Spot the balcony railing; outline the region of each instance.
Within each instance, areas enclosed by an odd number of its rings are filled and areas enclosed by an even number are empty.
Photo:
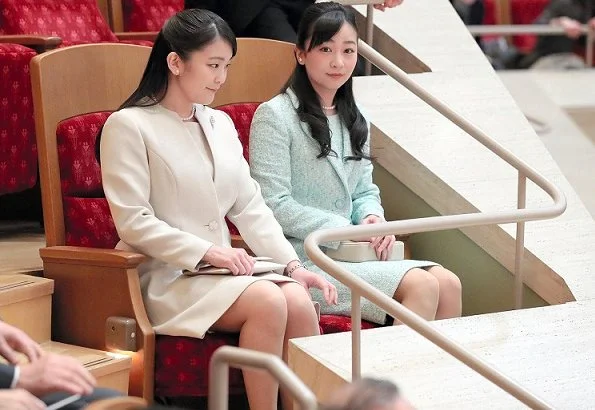
[[[461,345],[436,330],[431,324],[352,273],[344,269],[322,252],[320,243],[367,238],[374,236],[426,232],[494,224],[516,223],[515,268],[515,308],[521,308],[523,284],[522,263],[524,248],[524,228],[526,222],[553,218],[562,214],[566,208],[565,195],[554,185],[534,169],[498,143],[469,121],[455,112],[412,80],[401,70],[363,41],[359,39],[359,53],[368,60],[367,72],[373,64],[402,85],[518,171],[517,198],[517,209],[508,211],[442,216],[321,230],[314,232],[307,237],[305,243],[306,253],[315,264],[351,289],[352,299],[352,379],[361,378],[361,313],[360,298],[364,297],[508,393],[533,409],[548,409],[552,406],[466,349]],[[316,401],[310,390],[290,371],[280,359],[264,354],[225,346],[215,354],[211,366],[209,410],[227,410],[227,385],[229,362],[240,366],[267,369],[284,387],[288,388],[304,409],[316,409]],[[468,26],[472,34],[534,34],[557,35],[564,33],[561,28],[550,26]],[[531,180],[552,198],[553,204],[547,208],[535,209],[525,209],[527,179]],[[382,3],[382,0],[339,0],[346,5],[367,4],[367,19],[366,40],[371,44],[373,29],[373,4]],[[592,47],[595,32],[585,27],[588,48],[587,63],[592,64]]]
[[[516,223],[515,270],[515,307],[521,309],[523,287],[522,262],[524,250],[524,222],[554,218],[566,210],[566,200],[564,194],[554,185],[539,173],[491,138],[468,120],[458,114],[411,79],[401,70],[367,44],[359,40],[359,53],[377,67],[402,85],[518,171],[517,209],[508,211],[442,216],[321,230],[312,233],[305,240],[306,253],[315,264],[351,289],[352,299],[352,379],[358,379],[361,375],[361,324],[360,298],[364,297],[427,339],[531,408],[540,409],[552,408],[547,403],[451,339],[439,332],[429,323],[368,283],[340,266],[320,249],[322,243],[366,238],[383,235],[416,233],[494,224]],[[554,200],[551,206],[539,209],[525,209],[526,189],[527,178],[545,191]]]
[[[484,35],[514,35],[533,34],[547,36],[554,36],[565,35],[565,31],[562,27],[551,25],[542,25],[536,24],[534,25],[469,25],[467,27],[471,34],[475,36]],[[595,44],[595,28],[592,28],[588,25],[583,25],[581,29],[583,35],[586,35],[586,55],[585,57],[587,67],[593,67],[593,47]]]

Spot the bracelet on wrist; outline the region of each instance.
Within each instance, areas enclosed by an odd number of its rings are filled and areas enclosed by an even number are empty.
[[[286,268],[285,271],[285,276],[287,276],[292,279],[292,275],[297,269],[301,268],[305,268],[304,264],[300,262],[290,268]]]

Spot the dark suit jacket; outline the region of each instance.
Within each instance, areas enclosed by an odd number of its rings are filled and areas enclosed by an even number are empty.
[[[0,389],[6,389],[10,388],[14,375],[14,366],[5,364],[0,364]]]
[[[82,409],[92,402],[108,398],[120,396],[120,393],[109,389],[96,388],[94,392],[90,395],[80,399],[63,408],[65,410],[75,410]],[[13,379],[14,373],[14,366],[0,363],[0,389],[9,389]],[[63,393],[53,393],[42,398],[46,405],[50,405],[70,396],[69,394]]]
[[[185,8],[200,8],[209,10],[214,12],[226,20],[236,35],[240,35],[247,26],[264,8],[268,4],[270,0],[185,0]]]
[[[552,19],[565,16],[578,21],[584,24],[595,15],[595,0],[552,0],[539,17],[536,19],[535,24],[549,24]],[[549,55],[557,53],[569,53],[573,51],[577,43],[584,42],[583,38],[580,42],[563,35],[561,36],[539,36],[534,50],[520,62],[521,68],[527,68],[540,58]]]

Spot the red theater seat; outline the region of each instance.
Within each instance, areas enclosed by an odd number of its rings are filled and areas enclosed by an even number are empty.
[[[118,31],[133,32],[154,32],[159,31],[167,19],[179,11],[184,9],[184,0],[121,0],[121,6],[119,10],[116,0],[112,2],[112,20],[114,23],[114,30]]]
[[[37,180],[37,153],[36,149],[32,98],[29,71],[29,64],[36,51],[79,44],[122,41],[151,46],[152,42],[143,38],[124,35],[122,40],[110,29],[99,9],[96,0],[0,0],[0,67],[2,74],[0,85],[0,194],[18,192],[34,186]]]

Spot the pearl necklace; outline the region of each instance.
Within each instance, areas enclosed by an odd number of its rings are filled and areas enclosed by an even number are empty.
[[[189,121],[195,117],[196,107],[193,103],[191,113],[188,117],[181,117],[180,115],[180,119],[183,121]]]
[[[335,105],[329,106],[322,106],[320,107],[324,110],[335,110],[336,106],[336,103]]]

